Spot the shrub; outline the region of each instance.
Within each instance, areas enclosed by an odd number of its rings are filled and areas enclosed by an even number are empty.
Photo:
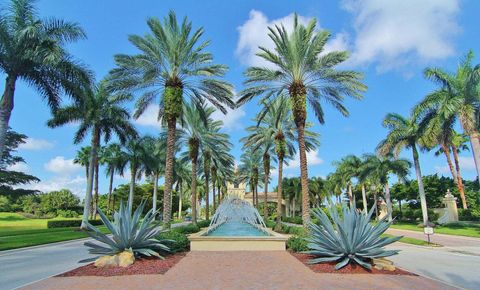
[[[161,232],[157,237],[157,239],[161,240],[165,240],[166,243],[172,253],[182,252],[190,250],[189,249],[190,243],[186,234],[181,233],[173,230],[169,230],[171,231]]]
[[[292,217],[282,217],[282,221],[289,223],[298,224],[302,224],[303,222],[302,217],[298,216],[294,216]]]
[[[200,229],[199,227],[192,224],[188,224],[190,225],[186,225],[172,228],[171,231],[174,231],[178,233],[185,234],[190,234],[195,233],[200,231]]]
[[[47,221],[47,228],[55,228],[74,227],[80,227],[83,220],[79,219],[72,219],[70,220],[51,220]],[[88,222],[93,226],[103,225],[103,222],[100,220],[89,220]]]
[[[370,223],[374,208],[367,214],[357,211],[355,206],[349,207],[343,205],[341,218],[336,207],[332,206],[328,209],[333,222],[329,218],[322,209],[318,208],[312,211],[313,215],[318,219],[318,225],[313,223],[309,224],[309,235],[306,239],[309,250],[305,252],[317,257],[309,261],[313,264],[325,262],[337,262],[335,269],[339,269],[350,263],[354,262],[368,269],[371,269],[371,259],[390,256],[398,253],[398,250],[386,250],[382,247],[399,240],[402,237],[380,237],[387,230],[391,223],[385,221],[385,218],[374,224]]]
[[[120,203],[119,211],[114,213],[114,221],[112,222],[108,219],[99,207],[98,212],[102,221],[111,233],[112,237],[103,233],[98,229],[89,223],[85,223],[88,229],[87,233],[90,237],[106,245],[102,246],[88,241],[83,244],[89,248],[89,254],[110,255],[114,255],[127,250],[131,251],[137,256],[154,256],[162,258],[158,252],[170,252],[169,247],[165,246],[166,240],[159,240],[155,238],[162,229],[155,221],[155,217],[156,213],[152,209],[148,211],[146,215],[141,220],[141,216],[146,202],[142,202],[137,208],[133,214],[126,204]],[[83,261],[90,261],[97,258],[91,258]]]
[[[460,222],[461,221],[480,221],[480,211],[475,209],[470,209],[470,208],[468,209],[458,209],[458,214]]]
[[[300,235],[298,236],[294,236],[290,237],[287,241],[287,248],[293,251],[294,252],[303,252],[308,250],[308,244],[306,240],[304,235]]]
[[[57,216],[61,217],[70,218],[78,217],[78,213],[76,211],[70,210],[57,210]]]
[[[266,226],[269,228],[274,228],[276,224],[276,222],[272,220],[268,220],[264,221]]]
[[[197,224],[197,226],[201,228],[208,227],[210,224],[210,220],[201,220],[203,221],[198,221]]]

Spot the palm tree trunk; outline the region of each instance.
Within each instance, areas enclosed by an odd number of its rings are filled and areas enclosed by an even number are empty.
[[[217,187],[218,201],[219,205],[223,199],[223,194],[221,192],[221,186],[220,182],[217,182]]]
[[[154,184],[153,185],[153,190],[152,207],[152,211],[155,213],[157,211],[158,187],[159,172],[158,171],[154,173],[153,180]]]
[[[282,207],[282,193],[283,187],[282,189],[283,171],[283,157],[279,156],[278,157],[278,171],[277,200],[277,213],[276,224],[275,228],[276,230],[280,229],[281,225]]]
[[[182,216],[182,204],[183,198],[182,200],[183,194],[182,182],[181,184],[180,182],[179,187],[179,201],[178,205],[179,203],[178,214],[178,219],[181,220]]]
[[[215,180],[212,176],[212,189],[213,205],[213,211],[215,214],[216,208],[216,193]]]
[[[206,209],[205,214],[206,220],[209,220],[209,174],[207,173],[205,173],[205,195]]]
[[[391,201],[389,185],[388,182],[384,185],[385,191],[385,200],[386,198],[387,209],[388,221],[392,221],[392,215],[393,209]]]
[[[7,135],[7,132],[9,128],[9,123],[12,111],[14,107],[14,96],[16,81],[17,77],[15,76],[8,75],[6,79],[5,85],[4,92],[0,101],[0,155],[2,155],[5,148],[6,139]]]
[[[477,179],[480,184],[480,137],[480,133],[476,131],[475,131],[470,134],[469,134],[472,150],[473,155],[475,163],[477,174]]]
[[[167,121],[167,144],[166,155],[165,178],[164,194],[163,203],[163,216],[164,228],[169,229],[171,225],[170,221],[171,219],[171,197],[173,182],[173,173],[175,144],[176,122],[176,117],[170,117]]]
[[[444,152],[445,158],[446,156],[448,166],[452,175],[454,182],[457,183],[457,177],[456,172],[455,170],[451,159],[449,147],[443,144],[441,144],[441,147]]]
[[[259,204],[258,189],[258,183],[256,183],[255,188],[255,192],[256,204],[258,210],[259,208]]]
[[[419,194],[421,205],[423,219],[423,223],[426,227],[428,224],[428,214],[427,205],[424,187],[421,171],[419,160],[418,152],[416,148],[416,145],[413,145],[412,148],[413,157],[416,174],[419,190]]]
[[[113,182],[114,174],[114,170],[113,168],[110,174],[109,187],[108,195],[107,212],[109,215],[111,212],[111,204],[112,198]]]
[[[378,200],[377,193],[378,192],[374,191],[374,203],[376,218],[377,221],[378,219],[378,206],[377,202]]]
[[[265,172],[265,176],[264,195],[264,220],[266,221],[268,218],[268,178],[268,172]]]
[[[136,165],[134,162],[131,166],[130,171],[131,169],[131,177],[129,194],[128,201],[128,208],[130,211],[131,213],[133,206],[133,201],[135,184],[136,174],[136,169],[137,171]]]
[[[292,201],[292,214],[291,216],[295,217],[296,211],[296,198],[294,197]]]
[[[89,160],[89,165],[87,182],[87,186],[84,203],[84,207],[81,226],[81,229],[86,229],[86,224],[88,220],[90,212],[90,208],[92,199],[93,181],[94,167],[94,161],[97,155],[97,150],[99,142],[98,138],[99,134],[92,134],[91,148]],[[93,132],[97,132],[99,130],[96,128],[94,128]]]
[[[196,174],[197,168],[197,161],[194,157],[191,161],[192,165],[191,189],[191,193],[192,213],[192,222],[195,226],[197,223],[197,195],[196,191],[197,185],[197,178]]]
[[[464,190],[463,181],[461,175],[461,171],[459,163],[458,149],[457,148],[455,145],[452,145],[452,150],[454,158],[456,170],[457,172],[457,186],[461,197],[463,210],[464,209],[467,209],[467,204]]]
[[[353,206],[353,194],[352,187],[351,183],[349,183],[348,188],[348,192],[349,202],[350,206]]]
[[[302,126],[297,126],[298,134],[299,151],[300,159],[301,182],[302,204],[302,215],[303,225],[306,229],[310,221],[310,213],[309,198],[308,177],[308,173],[306,153],[304,135],[304,125],[300,125]]]
[[[95,166],[94,185],[94,198],[93,215],[93,219],[96,219],[97,215],[98,201],[99,197],[98,186],[99,180],[98,182],[99,168],[99,164],[98,155],[95,160]]]
[[[367,203],[366,192],[365,186],[363,183],[361,187],[362,193],[362,197],[364,212],[367,213],[368,211],[368,207]]]

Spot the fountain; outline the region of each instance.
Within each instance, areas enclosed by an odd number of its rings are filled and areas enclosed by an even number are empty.
[[[238,197],[231,196],[224,199],[217,209],[208,228],[204,229],[198,233],[189,236],[190,243],[192,251],[213,251],[256,250],[285,250],[286,237],[275,232],[267,228],[261,216],[255,207],[252,206],[249,202]]]

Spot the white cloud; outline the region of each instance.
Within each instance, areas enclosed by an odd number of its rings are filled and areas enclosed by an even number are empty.
[[[48,171],[64,176],[71,174],[81,169],[83,167],[82,166],[73,162],[74,159],[65,159],[65,157],[61,156],[57,156],[46,163],[44,164],[44,168]]]
[[[459,156],[459,164],[461,171],[476,171],[475,163],[473,157]],[[451,175],[451,173],[448,164],[447,164],[443,166],[435,166],[434,168],[437,173]]]
[[[26,173],[30,170],[29,166],[25,163],[21,162],[17,163],[16,163],[10,166],[8,166],[7,170],[15,171],[20,172]]]
[[[313,150],[306,153],[308,167],[313,166],[321,164],[324,162],[322,158],[320,158],[318,150]],[[284,168],[289,169],[299,168],[300,166],[300,158],[298,153],[294,156],[293,160],[289,161],[289,165]]]
[[[414,62],[427,62],[448,57],[454,54],[455,50],[452,39],[460,30],[457,20],[459,9],[459,0],[391,0],[387,1],[379,0],[343,0],[343,7],[354,16],[354,26],[356,34],[353,44],[352,63],[361,64],[376,62],[378,64],[377,69],[381,71],[396,68]]]
[[[37,139],[29,137],[25,141],[25,143],[19,145],[19,149],[28,150],[38,150],[49,149],[53,148],[54,144],[46,140],[41,139]]]
[[[149,126],[157,128],[160,128],[160,123],[158,119],[158,117],[159,105],[150,104],[144,112],[138,119],[134,120],[134,124],[135,123],[142,126]]]
[[[212,118],[215,120],[219,120],[223,121],[223,128],[228,131],[236,129],[243,128],[243,126],[241,122],[240,121],[246,114],[245,110],[244,112],[244,107],[237,108],[233,110],[227,107],[227,113],[223,114],[221,111],[217,110],[212,114]]]
[[[37,183],[30,184],[22,187],[26,188],[38,190],[42,192],[46,192],[55,191],[63,189],[69,189],[73,193],[81,198],[85,197],[86,185],[86,178],[81,176],[72,177],[68,176],[56,176],[47,180],[43,180]]]

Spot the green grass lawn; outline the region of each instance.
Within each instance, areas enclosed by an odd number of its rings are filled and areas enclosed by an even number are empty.
[[[429,244],[427,241],[413,238],[407,237],[403,237],[397,242],[399,242],[416,245],[421,246],[442,246],[437,244],[431,243]],[[394,235],[387,234],[383,234],[382,236],[389,237],[394,237]]]
[[[471,237],[475,237],[480,238],[480,223],[453,223],[455,224],[440,225],[435,228],[435,233],[443,234],[464,236]],[[404,223],[396,223],[391,225],[391,228],[409,230],[423,232],[423,229],[416,226],[416,224]]]
[[[0,251],[5,250],[25,247],[51,243],[88,237],[84,232],[78,230],[78,228],[55,228],[47,229],[47,222],[50,219],[32,219],[26,218],[21,215],[14,213],[0,213]],[[104,225],[99,228],[104,232],[108,232]],[[57,218],[61,220],[66,218]]]

